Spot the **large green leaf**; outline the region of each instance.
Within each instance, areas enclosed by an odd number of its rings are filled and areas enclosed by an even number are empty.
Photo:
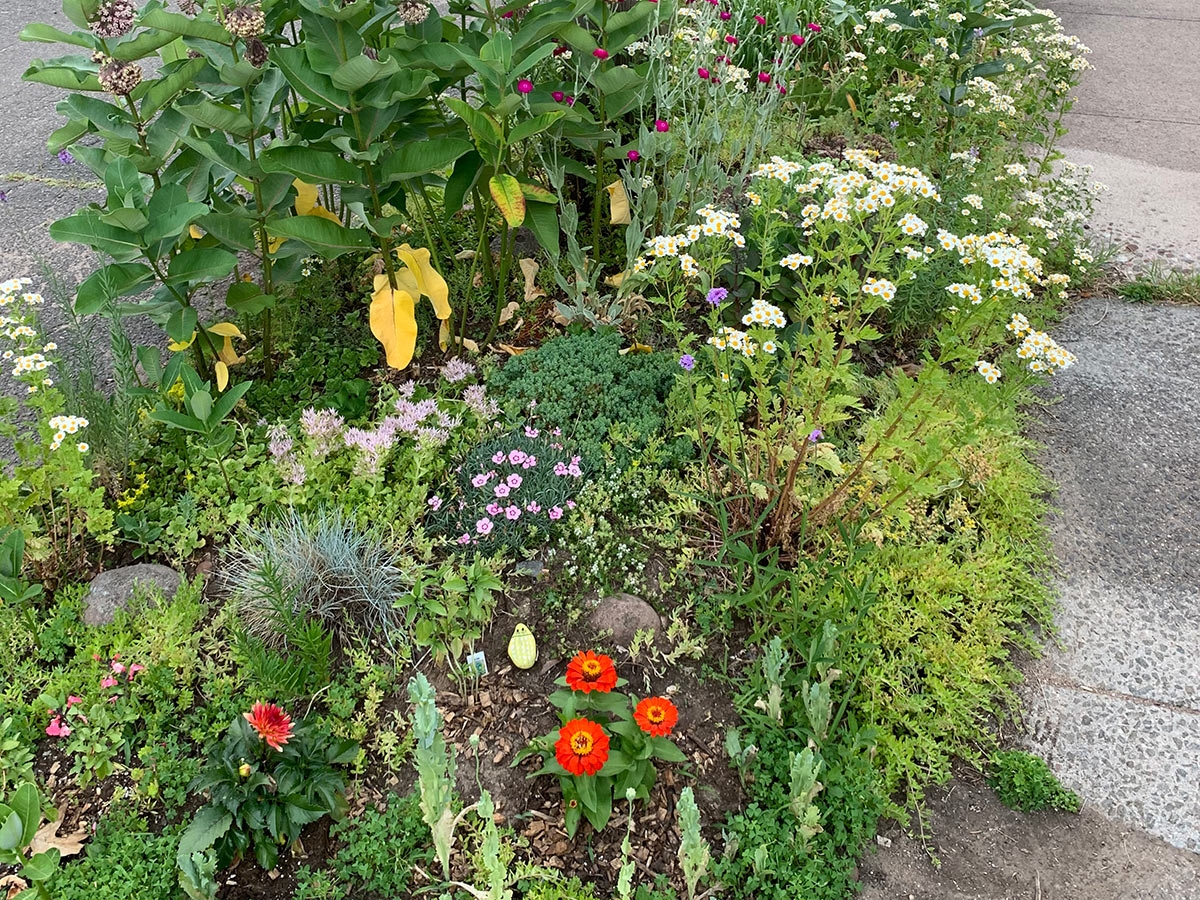
[[[177,104],[176,108],[193,122],[207,128],[232,134],[245,139],[251,136],[251,124],[248,117],[243,111],[231,106],[200,98],[188,98],[188,102]]]
[[[142,25],[180,35],[208,40],[227,45],[230,39],[228,32],[219,24],[199,18],[192,18],[181,14],[171,13],[161,9],[151,9],[142,14],[140,21]]]
[[[296,92],[307,99],[321,105],[330,106],[343,111],[349,111],[349,95],[334,85],[329,77],[316,72],[309,63],[304,49],[300,47],[272,49],[271,58],[283,72],[289,83]]]
[[[398,71],[400,67],[394,57],[378,60],[372,59],[364,54],[360,54],[344,62],[331,74],[330,79],[334,87],[350,92],[357,91],[370,84],[388,77]]]
[[[23,877],[36,883],[45,882],[53,876],[59,865],[61,858],[61,851],[56,847],[52,847],[47,850],[35,855],[27,861],[21,871]]]
[[[503,141],[503,132],[500,125],[492,117],[457,98],[445,98],[445,103],[466,122],[476,140],[477,144],[482,144],[499,146]]]
[[[22,850],[20,842],[23,832],[23,824],[19,814],[7,806],[0,804],[0,851],[12,852]]]
[[[73,24],[84,29],[89,28],[98,10],[100,0],[62,0],[63,11]]]
[[[141,244],[137,235],[124,229],[105,224],[100,220],[98,210],[84,210],[77,214],[52,223],[48,231],[52,238],[59,241],[84,244],[119,261],[130,261],[141,254]]]
[[[205,68],[206,62],[201,59],[188,59],[169,74],[152,82],[142,98],[140,111],[143,118],[148,119],[169,102],[174,96],[193,84],[199,72]]]
[[[78,70],[62,66],[48,65],[40,59],[35,59],[22,75],[23,80],[47,85],[73,91],[88,91],[99,92],[104,90],[95,76]]]
[[[136,291],[139,287],[152,279],[153,273],[149,267],[140,263],[124,263],[109,265],[97,270],[79,286],[74,307],[75,313],[82,316],[99,312],[109,301]]]
[[[445,214],[449,217],[461,209],[466,195],[476,183],[483,168],[483,159],[473,148],[457,160],[444,188],[443,197]]]
[[[166,31],[146,30],[131,39],[127,39],[111,49],[110,55],[119,60],[130,61],[140,60],[156,54],[157,50],[170,43],[177,38],[176,34]]]
[[[29,24],[22,29],[19,35],[19,40],[26,41],[48,43],[64,43],[91,49],[96,46],[96,39],[90,34],[80,32],[66,33],[52,26],[44,24]]]
[[[352,184],[357,183],[362,173],[360,169],[343,158],[340,151],[328,146],[323,147],[277,146],[265,151],[260,158],[260,163],[265,172],[284,172],[289,173],[309,183]]]
[[[165,184],[151,196],[148,206],[150,221],[143,236],[148,249],[156,258],[165,252],[165,248],[153,246],[162,243],[173,244],[183,233],[189,224],[208,213],[210,208],[205,204],[188,200],[186,190],[179,184]]]
[[[475,148],[472,143],[463,139],[448,138],[413,142],[404,144],[394,153],[382,161],[381,166],[382,175],[385,182],[407,179],[449,168],[455,161]]]
[[[267,223],[268,233],[274,237],[282,237],[301,241],[326,258],[331,259],[350,251],[364,249],[371,246],[370,237],[364,229],[350,229],[323,217],[315,216],[294,216]]]
[[[193,247],[182,251],[172,257],[168,267],[166,280],[168,284],[195,283],[216,281],[224,278],[233,272],[237,262],[237,257],[229,251],[213,247]]]
[[[555,110],[534,117],[521,122],[513,128],[509,134],[508,141],[510,145],[540,133],[544,131],[566,115],[566,110]]]
[[[32,782],[24,782],[15,792],[9,800],[9,804],[20,817],[23,825],[23,829],[20,840],[20,848],[28,846],[35,836],[41,821],[41,798],[37,788]]]
[[[527,205],[525,225],[530,228],[538,242],[553,260],[558,260],[560,253],[560,241],[561,233],[559,225],[557,206],[540,202]]]

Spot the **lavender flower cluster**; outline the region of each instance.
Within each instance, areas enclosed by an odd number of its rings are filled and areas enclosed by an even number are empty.
[[[456,471],[452,493],[447,499],[436,493],[428,499],[430,514],[427,523],[432,531],[447,536],[459,544],[485,550],[516,549],[526,544],[534,533],[545,538],[575,507],[575,497],[584,484],[590,467],[580,455],[574,454],[562,443],[560,430],[542,431],[530,425],[474,447]]]

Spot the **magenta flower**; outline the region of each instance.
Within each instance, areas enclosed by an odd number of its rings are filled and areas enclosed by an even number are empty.
[[[558,506],[555,506],[550,509],[548,514],[550,519],[555,520],[561,519],[563,512],[562,508]]]
[[[67,699],[67,709],[76,704],[84,702],[81,697],[70,695]]]
[[[500,464],[504,462],[506,458],[505,452],[501,451],[497,451],[493,456],[491,461],[495,464]]]
[[[573,96],[568,95],[565,102],[566,102],[568,106],[573,106],[575,99]]]
[[[728,21],[731,17],[731,13],[723,10],[719,13],[719,18],[724,21]]]
[[[766,19],[762,16],[756,14],[754,17],[755,21],[760,25],[766,25]]]
[[[813,23],[809,23],[807,28],[814,33],[819,33],[823,30],[820,25]]]
[[[703,67],[699,67],[697,71],[700,78],[706,80],[710,78],[710,71]]]
[[[516,465],[520,464],[527,458],[527,454],[517,448],[508,453],[508,460],[511,464]]]
[[[787,92],[785,87],[783,84],[779,84],[778,88],[781,95],[786,95]]]
[[[726,43],[737,46],[738,40],[735,36],[727,34],[724,39]]]
[[[498,515],[501,510],[501,506],[497,503],[493,501],[488,504],[485,508],[487,513],[492,516]]]
[[[765,84],[769,84],[770,80],[770,75],[765,72],[760,72],[758,75],[758,81]]]
[[[593,51],[592,55],[599,60],[603,61],[609,58],[609,54],[608,51],[601,48],[598,48]]]
[[[522,79],[518,81],[517,88],[520,93],[525,94],[532,93],[534,86],[532,82],[526,79]]]
[[[578,478],[582,476],[582,472],[580,468],[577,464],[573,463],[568,466],[568,474],[574,478]]]
[[[112,687],[118,684],[117,680],[110,675],[104,678],[100,683],[100,686],[105,689]]]
[[[560,91],[553,91],[551,94],[552,98],[557,102],[563,102],[565,96],[564,92]]]
[[[695,358],[689,354],[683,354],[679,360],[679,365],[686,371],[693,371],[695,364]]]
[[[804,38],[798,34],[792,34],[790,37],[791,42],[797,47],[801,47],[805,42],[805,38]]]
[[[475,523],[477,533],[481,535],[487,535],[494,529],[494,523],[488,518],[482,518]]]
[[[532,501],[526,505],[526,511],[532,513],[537,513],[541,511],[541,506],[536,501]]]
[[[57,737],[67,737],[71,734],[71,730],[68,725],[63,724],[62,720],[56,713],[53,718],[45,730],[46,735]]]
[[[669,131],[669,123],[661,119],[656,119],[654,125],[657,132],[661,133],[665,133]]]
[[[637,161],[640,157],[640,153],[636,150],[631,150],[626,154],[627,158],[631,161]]]
[[[563,476],[567,475],[568,469],[567,464],[560,461],[555,464],[554,469],[554,474],[557,476]]]
[[[508,520],[515,520],[519,518],[521,514],[520,508],[515,505],[510,505],[505,510],[505,515]]]
[[[708,293],[705,300],[712,306],[718,306],[725,300],[728,295],[728,290],[722,287],[713,287]]]

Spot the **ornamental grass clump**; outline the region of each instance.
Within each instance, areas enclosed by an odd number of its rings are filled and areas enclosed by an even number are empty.
[[[684,755],[669,738],[680,719],[677,707],[666,697],[633,698],[616,690],[627,683],[619,677],[611,657],[586,650],[571,658],[564,675],[555,682],[561,687],[550,695],[550,702],[558,709],[561,726],[536,739],[515,757],[513,766],[534,753],[543,757],[543,767],[529,776],[557,775],[563,793],[565,825],[569,835],[575,835],[584,816],[597,831],[603,829],[611,817],[614,799],[646,800],[656,779],[655,760],[669,763],[686,761]]]

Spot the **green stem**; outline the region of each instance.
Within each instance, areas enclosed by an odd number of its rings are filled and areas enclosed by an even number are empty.
[[[274,295],[272,262],[270,253],[269,240],[265,225],[265,217],[260,178],[252,177],[254,189],[257,228],[262,262],[263,284],[264,293],[269,296]],[[264,373],[268,379],[274,375],[272,312],[269,306],[262,312]],[[249,88],[245,86],[244,93],[247,113],[251,120],[250,133],[247,142],[248,154],[252,169],[257,169],[256,157],[255,130],[253,123],[252,100]]]
[[[497,330],[501,313],[507,293],[507,281],[512,261],[511,230],[506,221],[502,235],[501,248],[501,262],[495,308],[491,327],[483,343],[484,348],[490,344]]]

